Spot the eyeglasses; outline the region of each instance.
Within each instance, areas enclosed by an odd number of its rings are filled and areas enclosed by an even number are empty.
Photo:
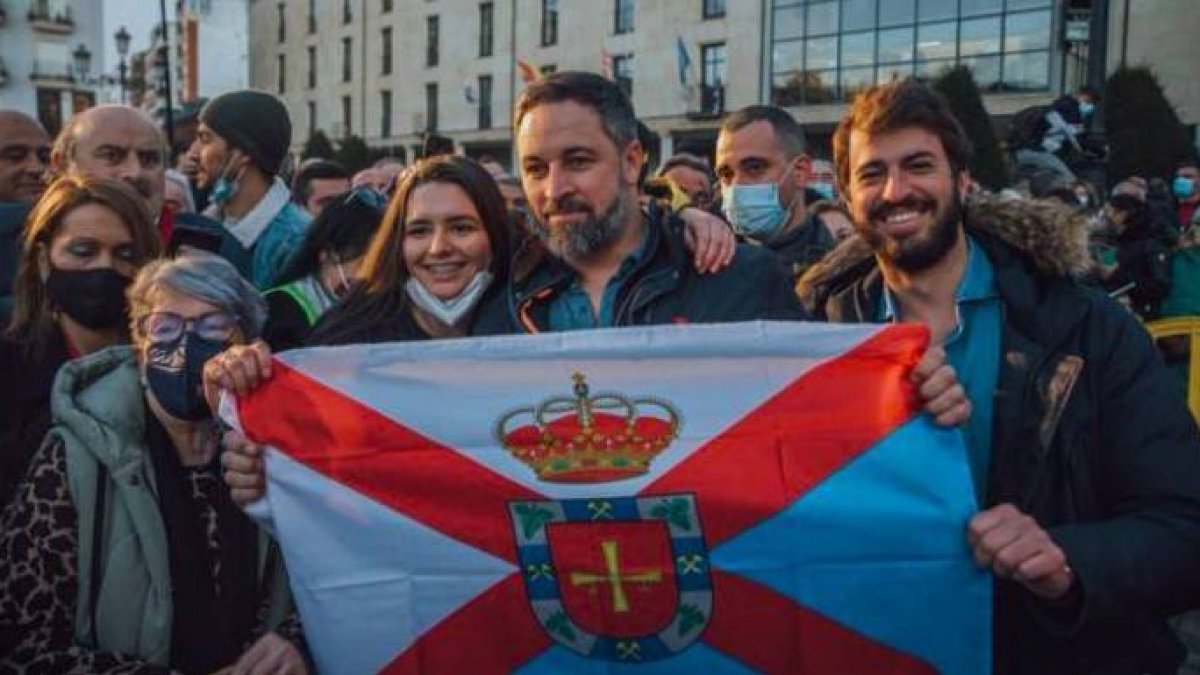
[[[371,187],[360,186],[351,190],[342,204],[346,206],[353,206],[357,204],[361,204],[380,212],[386,210],[388,199],[387,195]]]
[[[228,313],[223,311],[210,312],[197,317],[189,318],[167,311],[157,311],[149,314],[141,320],[141,327],[151,343],[159,344],[173,342],[181,338],[185,331],[189,331],[204,339],[219,342],[226,342],[231,339],[238,325],[236,319]]]

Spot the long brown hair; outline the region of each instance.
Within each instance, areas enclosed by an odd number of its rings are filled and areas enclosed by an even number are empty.
[[[376,292],[404,286],[409,275],[404,263],[403,244],[408,207],[416,188],[431,183],[448,183],[460,187],[472,201],[486,230],[493,255],[490,269],[496,278],[503,278],[508,265],[509,228],[504,200],[492,176],[474,160],[459,156],[437,156],[418,162],[402,179],[366,254],[359,276],[363,279],[368,290]]]
[[[161,254],[161,245],[157,233],[142,199],[122,181],[68,174],[51,184],[27,216],[21,241],[22,245],[14,287],[13,315],[4,334],[33,354],[40,353],[56,329],[52,307],[41,272],[39,257],[44,253],[48,257],[51,243],[61,230],[65,216],[81,206],[95,204],[103,206],[114,212],[127,227],[132,239],[135,266],[139,266]]]
[[[477,211],[488,235],[492,258],[490,269],[494,276],[493,288],[502,287],[506,282],[511,255],[511,227],[502,194],[490,173],[474,160],[460,156],[443,155],[427,158],[417,163],[404,174],[365,255],[364,261],[356,276],[362,281],[348,297],[329,311],[315,327],[309,339],[309,344],[341,344],[369,339],[374,325],[398,312],[408,310],[409,302],[405,289],[409,274],[404,262],[403,245],[408,207],[417,188],[430,183],[445,183],[458,186],[466,193]]]

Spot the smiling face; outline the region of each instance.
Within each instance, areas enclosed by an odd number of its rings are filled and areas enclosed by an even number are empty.
[[[900,269],[911,272],[923,270],[937,263],[955,245],[961,229],[962,201],[969,186],[969,175],[964,170],[955,175],[938,136],[920,127],[910,126],[872,136],[865,131],[855,130],[850,134],[848,195],[850,210],[857,230],[873,247],[877,253]]]
[[[635,139],[621,149],[606,133],[599,115],[590,107],[571,101],[538,105],[520,119],[517,142],[522,170],[522,184],[534,219],[533,228],[552,253],[561,258],[583,260],[610,251],[639,216],[636,181],[644,157],[640,145]]]
[[[436,297],[444,301],[458,297],[479,271],[490,268],[492,260],[490,241],[478,210],[465,190],[453,183],[433,182],[415,187],[411,195],[405,215],[402,247],[404,260],[408,273]]]

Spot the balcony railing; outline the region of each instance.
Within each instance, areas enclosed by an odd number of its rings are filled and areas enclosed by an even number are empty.
[[[721,85],[702,85],[696,90],[690,101],[687,116],[693,119],[710,119],[717,118],[724,114],[725,98],[725,87]]]
[[[70,6],[52,12],[47,3],[42,3],[36,3],[34,7],[29,10],[28,19],[34,30],[46,33],[61,34],[69,34],[73,32],[75,26]]]
[[[40,62],[35,60],[30,75],[31,82],[36,85],[51,86],[70,86],[74,84],[75,79],[68,64],[52,62]]]

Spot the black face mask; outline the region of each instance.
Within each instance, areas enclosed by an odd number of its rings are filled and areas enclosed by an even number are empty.
[[[202,375],[204,364],[211,358],[222,352],[229,344],[206,339],[187,331],[177,341],[149,346],[145,370],[145,381],[148,388],[164,411],[173,418],[186,421],[198,421],[210,416],[210,410],[202,390]]]
[[[132,280],[109,268],[82,270],[63,270],[52,266],[46,282],[46,290],[51,301],[69,317],[81,325],[92,330],[101,330],[119,328],[128,320],[125,292]]]

